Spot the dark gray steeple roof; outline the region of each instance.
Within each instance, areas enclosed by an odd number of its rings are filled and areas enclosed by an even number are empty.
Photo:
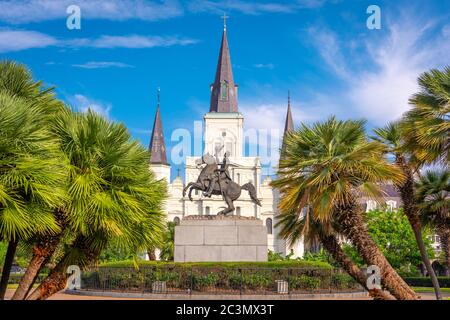
[[[160,107],[159,88],[158,90],[158,101],[156,113],[154,121],[151,139],[149,148],[151,155],[150,163],[155,164],[163,164],[168,165],[166,154],[166,149],[164,139],[162,123],[160,113]]]
[[[288,105],[286,118],[285,122],[284,135],[288,132],[292,131],[294,130],[294,126],[293,121],[291,109],[290,93],[288,90]]]
[[[294,127],[293,118],[292,116],[291,107],[290,93],[288,90],[288,105],[286,117],[285,121],[285,125],[284,129],[282,145],[282,149],[284,149],[285,141],[284,143],[287,133],[290,132],[294,131]]]
[[[229,49],[226,32],[226,24],[224,28],[216,73],[214,82],[211,87],[211,91],[210,112],[238,112],[237,97],[237,87],[234,82],[233,78],[231,61]]]

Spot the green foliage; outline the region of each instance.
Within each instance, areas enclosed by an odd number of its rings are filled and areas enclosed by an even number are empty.
[[[317,252],[308,252],[310,251],[305,252],[303,256],[303,260],[308,261],[325,262],[335,266],[337,266],[337,264],[336,263],[328,252],[322,248]]]
[[[407,284],[411,286],[418,287],[433,287],[431,280],[429,277],[405,277],[404,279]],[[450,277],[437,277],[439,284],[441,288],[450,288]]]
[[[107,248],[102,251],[99,257],[99,262],[112,262],[117,261],[130,260],[134,258],[135,254],[135,252],[130,252],[132,251],[117,246],[115,243],[112,243],[107,246]]]
[[[173,222],[168,222],[165,231],[164,231],[162,243],[160,255],[160,259],[168,261],[173,261],[174,259],[174,244],[175,228],[176,224]]]
[[[287,135],[284,141],[285,145],[281,156],[277,179],[273,181],[272,185],[280,189],[281,196],[279,205],[281,214],[298,214],[308,205],[312,210],[316,219],[322,222],[329,221],[336,207],[347,203],[354,195],[355,189],[375,197],[381,197],[380,182],[385,181],[399,181],[402,177],[401,172],[393,165],[388,163],[384,157],[385,147],[382,143],[368,140],[365,133],[365,121],[359,120],[352,120],[342,121],[330,116],[328,120],[310,125],[302,124],[299,129]],[[282,227],[282,232],[286,237],[296,229],[290,228],[284,231]]]
[[[153,261],[139,261],[137,268],[157,266],[169,268],[169,267],[188,268],[196,267],[197,268],[209,268],[213,267],[222,268],[295,268],[317,268],[328,269],[332,268],[328,263],[311,261],[295,260],[286,260],[282,261],[256,262],[193,262],[187,263],[175,262]],[[130,267],[135,267],[134,261],[126,260],[128,261],[123,261],[102,263],[100,267],[113,267],[117,268]]]
[[[407,139],[409,149],[412,150],[421,161],[431,163],[437,160],[441,160],[447,164],[450,160],[450,141],[449,137],[450,127],[450,119],[448,115],[450,114],[450,67],[448,66],[441,70],[433,69],[424,73],[419,77],[418,81],[420,88],[420,92],[416,93],[409,101],[413,107],[409,111],[405,113],[403,120],[403,130]]]
[[[388,211],[374,210],[365,214],[365,219],[368,226],[369,233],[380,249],[394,268],[400,270],[405,274],[411,273],[416,274],[416,268],[421,262],[421,256],[411,227],[407,218],[401,210]],[[343,248],[347,255],[355,262],[360,265],[363,265],[363,261],[354,248],[349,245],[345,244]],[[424,240],[428,254],[433,259],[434,253],[430,241],[427,236],[429,235],[429,231],[424,228],[423,233]]]
[[[292,254],[286,255],[285,257],[282,253],[278,252],[275,252],[271,250],[268,250],[268,261],[284,261],[291,260],[291,258]]]
[[[53,217],[52,211],[65,197],[64,188],[66,167],[63,155],[60,150],[58,141],[49,128],[49,124],[54,120],[54,107],[50,98],[44,92],[39,84],[33,82],[30,74],[20,66],[4,63],[0,63],[0,200],[0,236],[4,239],[26,239],[38,234],[47,234],[56,232],[59,228]],[[12,79],[6,79],[4,73],[11,75]],[[26,91],[27,95],[19,95]]]
[[[284,261],[260,263],[179,263],[153,262],[147,263],[141,263],[138,270],[132,267],[130,263],[126,263],[127,266],[108,263],[109,266],[101,266],[83,274],[83,282],[86,288],[108,290],[138,290],[142,291],[150,290],[155,281],[165,281],[168,290],[172,292],[192,290],[206,292],[210,291],[219,292],[235,291],[254,292],[276,291],[277,281],[282,280],[287,281],[291,292],[313,291],[322,290],[329,292],[333,290],[361,290],[356,282],[349,276],[331,268],[324,268],[322,264],[297,261]]]

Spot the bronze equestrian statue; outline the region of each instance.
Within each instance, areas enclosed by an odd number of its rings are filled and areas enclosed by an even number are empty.
[[[197,168],[205,164],[196,182],[191,182],[183,189],[183,198],[186,194],[187,190],[189,190],[188,197],[192,202],[192,190],[198,190],[202,191],[205,197],[211,197],[211,195],[222,195],[222,196],[228,207],[216,214],[219,215],[232,215],[235,209],[233,202],[239,198],[241,194],[241,190],[247,190],[253,202],[261,207],[261,202],[257,197],[256,190],[253,184],[249,182],[241,186],[234,182],[231,178],[228,171],[229,162],[228,153],[224,153],[224,159],[218,168],[219,162],[217,155],[221,148],[216,150],[216,156],[214,157],[208,153],[204,155],[196,161]]]

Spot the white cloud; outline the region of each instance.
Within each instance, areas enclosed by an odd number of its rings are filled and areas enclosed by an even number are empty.
[[[7,52],[11,52],[24,50],[34,48],[42,48],[58,44],[58,40],[48,35],[37,32],[31,31],[22,31],[4,30],[0,30],[0,53]]]
[[[137,19],[141,20],[152,21],[167,19],[183,15],[183,10],[178,1],[171,0],[165,1],[120,0],[30,0],[0,1],[0,20],[9,23],[16,24],[45,21],[57,19],[64,19],[69,16],[66,12],[67,7],[71,5],[76,5],[80,6],[82,19],[96,19],[119,20]]]
[[[113,106],[109,103],[102,102],[90,98],[80,94],[76,94],[67,98],[69,104],[74,107],[78,110],[82,112],[86,112],[90,109],[95,112],[102,115],[110,120],[110,112]]]
[[[197,43],[199,40],[177,36],[125,35],[116,36],[112,35],[103,35],[97,38],[78,38],[66,40],[56,38],[52,36],[43,33],[32,31],[10,30],[4,29],[0,31],[0,52],[8,52],[17,51],[35,48],[43,48],[52,46],[76,48],[81,48],[85,47],[94,48],[104,48],[108,49],[117,48],[125,48],[136,49],[160,47],[169,47],[179,45],[183,46]]]
[[[265,64],[261,63],[257,63],[259,64],[254,64],[253,67],[259,69],[270,69],[270,70],[275,68],[274,64],[270,63]]]
[[[82,47],[105,48],[130,48],[134,49],[160,47],[168,47],[178,45],[183,46],[197,43],[198,41],[194,39],[185,38],[181,38],[177,36],[148,36],[136,35],[116,36],[104,35],[96,39],[82,38],[66,41],[66,44],[72,47]]]
[[[344,41],[327,28],[316,29],[310,34],[310,38],[331,73],[341,79],[344,90],[341,86],[334,94],[333,100],[342,106],[347,117],[363,117],[376,125],[382,125],[389,121],[397,120],[410,107],[407,100],[418,90],[417,79],[421,73],[431,68],[439,68],[448,63],[448,53],[450,49],[450,42],[445,37],[445,26],[442,32],[436,32],[436,26],[419,16],[409,13],[409,15],[397,16],[395,20],[387,20],[383,28],[388,28],[378,37],[366,33],[363,42],[363,53],[357,50],[357,55],[353,53],[353,48],[343,45]],[[334,106],[328,106],[332,110]]]
[[[309,36],[313,41],[311,42],[327,65],[338,75],[343,78],[348,78],[349,76],[347,69],[345,65],[345,59],[341,51],[340,46],[339,40],[336,35],[332,31],[325,28],[320,29],[316,27],[312,27],[308,29]]]
[[[94,69],[113,68],[134,68],[134,66],[127,64],[119,62],[113,62],[95,61],[91,61],[81,64],[73,64],[72,66],[74,67],[88,69]]]
[[[224,11],[237,11],[245,14],[254,15],[266,13],[288,13],[293,12],[295,8],[292,4],[280,3],[273,2],[271,3],[265,3],[246,1],[238,0],[216,1],[209,1],[198,0],[190,2],[189,6],[189,10],[193,12],[207,12],[215,14],[223,14]]]

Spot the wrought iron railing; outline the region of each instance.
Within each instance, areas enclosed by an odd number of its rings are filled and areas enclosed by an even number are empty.
[[[137,269],[130,267],[101,267],[81,272],[81,290],[152,293],[161,294],[234,294],[246,295],[251,294],[295,294],[360,292],[364,289],[347,274],[339,269],[284,268],[234,268],[212,267],[152,267],[147,266]]]

